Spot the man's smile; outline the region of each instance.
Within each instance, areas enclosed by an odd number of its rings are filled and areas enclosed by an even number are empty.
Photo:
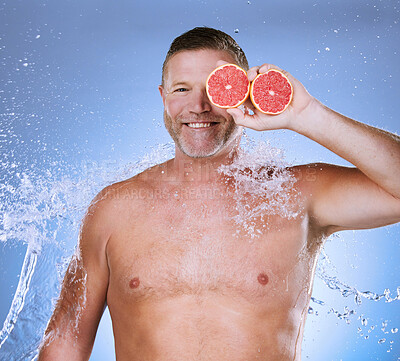
[[[188,123],[184,123],[184,125],[186,125],[191,128],[198,129],[203,128],[207,128],[217,125],[215,124],[219,124],[216,122],[192,122]]]

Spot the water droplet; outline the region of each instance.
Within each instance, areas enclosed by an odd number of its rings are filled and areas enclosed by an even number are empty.
[[[393,334],[397,333],[398,332],[398,328],[392,328],[391,331]]]
[[[386,342],[386,339],[384,338],[380,339],[378,341],[379,344],[382,344]]]
[[[367,326],[368,322],[367,319],[364,318],[364,320],[363,318],[361,322],[363,326]]]
[[[236,28],[234,31],[234,33],[239,33],[239,29]]]
[[[311,299],[313,302],[323,306],[324,304],[325,306],[325,302],[321,300],[319,300],[313,297],[311,297]]]
[[[330,51],[330,48],[328,47],[325,48],[326,51]]]

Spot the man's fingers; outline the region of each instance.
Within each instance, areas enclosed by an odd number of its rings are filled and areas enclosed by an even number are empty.
[[[243,125],[243,121],[245,117],[245,113],[241,110],[237,108],[229,108],[228,110],[227,108],[227,113],[231,115],[233,118],[236,124],[241,125]]]
[[[264,73],[273,68],[279,70],[277,67],[271,64],[266,64],[268,63],[264,64],[260,67],[259,72],[260,73]]]
[[[248,78],[250,82],[254,80],[254,79],[257,75],[260,67],[258,66],[257,66],[250,68],[247,72]]]

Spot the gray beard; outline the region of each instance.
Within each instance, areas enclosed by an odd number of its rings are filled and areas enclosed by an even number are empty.
[[[180,128],[174,129],[170,116],[164,110],[164,122],[167,130],[178,148],[187,156],[193,158],[203,158],[210,157],[216,154],[226,146],[230,144],[242,134],[242,127],[239,126],[231,119],[228,127],[223,135],[218,134],[218,140],[216,137],[212,148],[203,149],[199,149],[199,147],[193,147],[182,140]],[[222,117],[210,116],[196,116],[198,117],[185,118],[184,122],[192,122],[200,120],[210,122],[219,122]],[[176,120],[181,121],[181,117]]]

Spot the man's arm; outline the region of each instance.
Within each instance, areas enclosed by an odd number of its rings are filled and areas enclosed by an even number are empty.
[[[327,229],[328,233],[342,229],[372,228],[400,221],[400,138],[393,134],[356,121],[342,115],[326,107],[310,95],[299,81],[284,71],[292,83],[294,90],[293,100],[285,112],[275,116],[266,115],[256,110],[248,101],[247,106],[253,110],[254,115],[246,114],[237,108],[227,110],[234,118],[237,124],[257,130],[290,129],[317,142],[353,164],[357,168],[352,168],[324,165],[314,165],[315,175],[315,179],[307,188],[309,192],[309,210],[319,226]],[[264,66],[251,68],[248,73],[251,82],[259,72],[263,73],[274,66],[265,63]]]
[[[60,296],[47,328],[40,348],[39,361],[88,360],[90,356],[99,322],[105,308],[109,274],[106,256],[106,246],[110,233],[109,221],[106,213],[104,201],[97,199],[89,209],[83,221],[80,234],[78,248],[69,265],[64,279]]]
[[[316,181],[311,188],[310,211],[316,220],[319,226],[327,228],[328,233],[346,229],[360,229],[373,228],[399,222],[400,218],[400,137],[390,133],[353,120],[338,113],[313,100],[309,107],[294,124],[292,129],[301,134],[317,142],[353,164],[356,168],[342,167],[322,164],[311,166],[315,168]]]
[[[308,211],[318,227],[324,229],[326,235],[342,230],[355,229],[369,229],[389,225],[400,221],[400,200],[389,193],[370,179],[357,168],[344,167],[327,164],[311,164],[297,167],[303,175],[301,177],[306,196],[308,196]]]

